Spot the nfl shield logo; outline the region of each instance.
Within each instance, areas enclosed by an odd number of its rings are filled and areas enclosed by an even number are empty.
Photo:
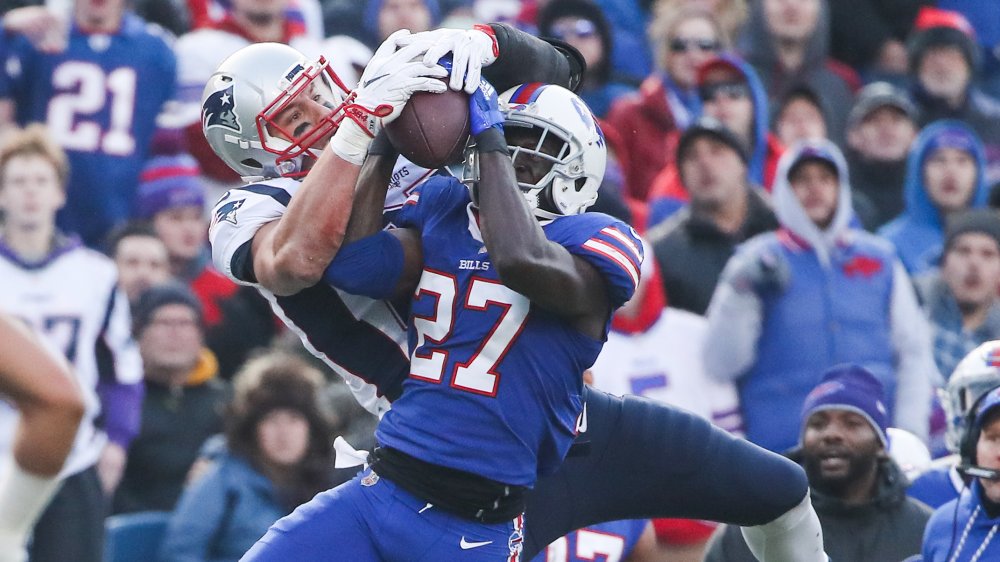
[[[379,480],[379,476],[373,471],[369,473],[369,474],[362,478],[360,482],[362,486],[369,487],[375,485]]]

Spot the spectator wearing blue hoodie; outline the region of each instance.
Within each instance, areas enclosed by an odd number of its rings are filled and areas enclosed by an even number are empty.
[[[977,84],[981,62],[980,52],[972,25],[959,13],[927,7],[921,10],[915,24],[915,30],[908,44],[910,73],[912,83],[911,94],[919,112],[919,125],[943,119],[952,119],[964,121],[978,134],[983,144],[988,164],[987,181],[997,181],[1000,177],[1000,127],[996,126],[1000,118],[1000,101],[984,92]],[[993,15],[997,14],[995,2]]]
[[[614,42],[609,24],[601,9],[590,0],[553,0],[542,8],[538,16],[538,34],[542,37],[552,37],[566,42],[580,51],[586,62],[587,70],[577,94],[583,99],[597,117],[603,118],[615,99],[635,89],[623,82],[613,71],[611,60]]]
[[[780,101],[793,89],[805,84],[819,95],[826,115],[837,117],[830,122],[829,138],[842,145],[845,137],[846,118],[852,106],[855,92],[860,86],[860,80],[853,69],[830,58],[829,8],[827,0],[800,0],[793,2],[782,0],[762,0],[754,3],[744,36],[743,53],[758,72],[772,102]]]
[[[950,215],[972,208],[984,207],[987,203],[988,191],[985,179],[986,159],[983,146],[977,134],[965,123],[953,120],[941,120],[925,127],[912,145],[908,159],[906,178],[904,184],[905,209],[902,214],[881,228],[877,233],[893,242],[903,264],[911,275],[921,274],[938,265],[943,246],[945,226]]]
[[[849,362],[860,364],[874,374],[887,390],[892,424],[927,438],[932,383],[939,379],[931,351],[929,327],[919,307],[910,281],[889,243],[852,225],[854,221],[846,162],[833,142],[822,140],[794,145],[781,159],[773,193],[780,230],[760,235],[746,242],[728,262],[708,310],[709,327],[704,352],[706,373],[717,380],[737,383],[748,439],[771,450],[784,451],[798,443],[796,410],[790,405],[801,404],[828,365]]]
[[[697,86],[702,105],[702,115],[718,120],[738,137],[749,157],[747,177],[752,185],[770,190],[773,184],[778,161],[784,149],[778,138],[769,131],[769,107],[767,94],[754,68],[737,55],[725,54],[708,61],[697,69]],[[650,189],[650,225],[660,222],[689,201],[690,195],[681,180],[675,159],[664,167],[654,179]]]

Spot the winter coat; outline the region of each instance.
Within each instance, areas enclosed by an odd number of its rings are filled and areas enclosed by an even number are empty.
[[[984,562],[1000,560],[1000,514],[991,517],[984,509],[982,488],[976,480],[959,498],[948,503],[935,510],[925,530],[922,552],[922,562],[942,562],[954,560],[956,562]]]
[[[273,484],[260,472],[243,459],[230,453],[224,453],[216,460],[208,472],[185,490],[170,520],[158,557],[159,562],[236,562],[246,553],[274,522],[288,513],[289,509],[283,505]]]
[[[745,243],[727,264],[708,310],[709,326],[704,353],[706,372],[720,381],[737,381],[748,440],[778,452],[798,443],[799,407],[830,365],[847,362],[862,364],[878,377],[892,401],[890,410],[896,425],[926,438],[932,382],[938,380],[930,348],[929,329],[910,283],[888,242],[854,227],[846,164],[841,156],[838,163],[840,186],[837,209],[830,225],[821,231],[807,216],[787,180],[788,170],[803,146],[791,148],[780,164],[774,192],[775,211],[782,228],[777,232],[760,235]]]
[[[944,238],[945,219],[931,200],[926,190],[923,171],[925,162],[930,153],[929,146],[934,139],[950,130],[960,131],[964,134],[975,136],[969,126],[959,121],[947,120],[934,123],[924,128],[912,146],[908,160],[904,187],[906,207],[902,214],[878,230],[878,234],[890,240],[895,246],[900,259],[908,272],[914,275],[922,273],[936,266],[941,256]],[[985,178],[985,156],[981,144],[976,144],[974,157],[979,171],[969,208],[978,208],[986,205],[988,194]]]
[[[776,218],[761,195],[754,188],[747,188],[749,200],[747,215],[739,231],[731,234],[722,231],[708,219],[692,213],[689,206],[648,232],[661,273],[668,301],[672,307],[704,315],[723,269],[739,244],[753,236],[776,229],[778,225]]]

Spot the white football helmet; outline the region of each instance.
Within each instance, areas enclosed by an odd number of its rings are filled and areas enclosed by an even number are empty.
[[[547,219],[582,213],[596,201],[605,170],[607,151],[603,133],[589,108],[576,94],[560,86],[537,83],[528,83],[513,88],[500,95],[499,107],[505,118],[504,127],[507,132],[516,127],[533,128],[539,130],[539,139],[534,149],[513,146],[509,147],[512,160],[516,165],[519,155],[530,154],[553,162],[551,170],[534,185],[519,183],[536,217]],[[541,147],[551,135],[564,143],[555,156],[542,152]]]
[[[202,119],[203,131],[210,145],[218,156],[235,171],[246,179],[304,175],[302,157],[317,158],[322,148],[316,145],[335,131],[344,116],[345,101],[350,97],[349,90],[323,57],[311,62],[301,53],[290,46],[278,43],[257,43],[242,48],[224,61],[210,78],[202,94]],[[274,120],[298,95],[304,93],[311,96],[330,109],[330,114],[304,131],[286,131]]]
[[[979,398],[995,387],[1000,386],[1000,339],[982,344],[963,358],[950,377],[945,388],[937,391],[945,413],[947,422],[946,435],[946,445],[950,451],[957,453],[963,440],[966,429],[964,421],[969,411]]]

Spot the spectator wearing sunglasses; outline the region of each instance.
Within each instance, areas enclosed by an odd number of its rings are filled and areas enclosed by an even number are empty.
[[[650,39],[654,47],[657,69],[643,81],[638,93],[620,98],[613,104],[608,116],[609,123],[621,133],[629,159],[625,174],[629,195],[640,201],[647,200],[652,182],[658,172],[674,160],[678,135],[701,113],[701,103],[697,96],[696,84],[698,67],[728,45],[728,40],[711,12],[690,8],[673,11],[662,9],[658,6],[654,20],[650,26]]]
[[[713,0],[709,2],[702,0],[655,0],[658,5],[658,9],[670,10],[674,11],[693,6],[699,6],[710,10],[715,16],[727,36],[731,38],[738,37],[748,17],[748,9],[747,0]]]
[[[609,25],[600,8],[589,0],[555,0],[545,5],[537,19],[539,36],[551,37],[567,42],[581,52],[586,62],[587,68],[581,87],[577,92],[597,117],[603,118],[615,99],[634,89],[614,77],[609,55],[613,48],[613,41]]]
[[[697,72],[698,93],[702,106],[702,115],[716,119],[733,132],[743,145],[748,154],[748,177],[751,184],[769,190],[774,180],[777,162],[783,151],[783,147],[777,137],[768,131],[769,119],[767,95],[752,66],[735,55],[727,54],[711,59],[700,67]],[[664,167],[655,178],[651,187],[650,196],[649,225],[653,225],[669,216],[689,201],[689,193],[682,183],[676,164],[672,163]]]
[[[767,90],[770,101],[776,103],[796,87],[805,84],[818,93],[826,114],[832,117],[828,137],[839,145],[844,145],[846,118],[852,106],[855,92],[861,85],[856,73],[844,64],[834,61],[829,54],[829,13],[827,0],[763,0],[753,5],[745,36],[747,43],[743,50],[748,61],[754,66]]]

